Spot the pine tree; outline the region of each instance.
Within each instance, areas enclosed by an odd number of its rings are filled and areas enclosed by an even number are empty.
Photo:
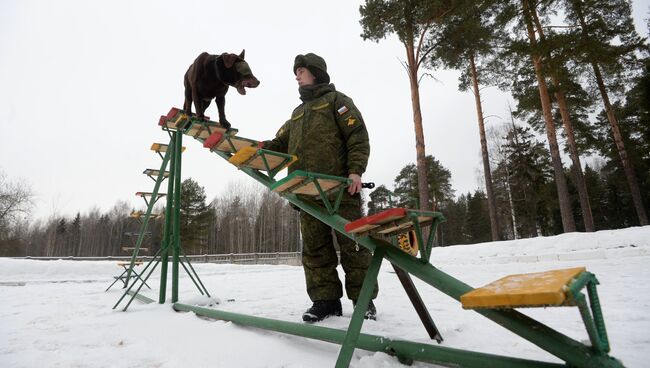
[[[550,166],[549,154],[542,144],[534,139],[529,128],[523,128],[515,126],[509,133],[504,148],[510,158],[507,164],[510,174],[509,181],[511,188],[513,205],[517,216],[518,233],[524,237],[532,237],[541,235],[541,230],[546,227],[547,209],[545,194],[549,194],[546,185],[551,181],[552,173],[547,170]]]
[[[499,239],[499,229],[496,204],[494,197],[486,135],[484,126],[485,121],[479,86],[480,82],[481,65],[477,66],[483,59],[493,57],[498,37],[499,29],[492,20],[489,2],[464,2],[455,12],[444,19],[442,26],[433,30],[431,40],[434,46],[434,51],[430,60],[433,67],[440,65],[446,67],[463,70],[459,90],[470,90],[474,93],[483,165],[483,169],[489,209],[490,229],[493,242]]]
[[[385,185],[381,185],[374,189],[369,195],[370,199],[368,203],[368,215],[374,214],[390,208],[395,205],[393,198],[394,194],[387,189]]]
[[[469,242],[472,243],[485,242],[490,241],[489,231],[490,227],[488,212],[487,196],[480,190],[476,190],[473,195],[468,193],[467,200],[467,213],[465,229]]]
[[[182,182],[181,187],[180,224],[180,228],[181,244],[186,252],[190,254],[197,254],[204,253],[207,249],[207,234],[208,226],[212,212],[206,203],[205,189],[190,177]]]
[[[631,6],[628,0],[565,0],[565,14],[569,22],[578,26],[576,32],[579,40],[575,45],[577,62],[591,66],[592,74],[595,79],[597,88],[601,96],[613,138],[625,175],[638,220],[639,224],[644,225],[649,224],[643,201],[634,165],[630,160],[614,107],[610,99],[610,89],[620,89],[628,79],[627,75],[631,74],[638,70],[636,51],[647,48],[645,41],[635,31],[631,15]],[[608,79],[613,83],[606,85]]]
[[[416,161],[417,173],[420,191],[416,197],[419,198],[421,209],[427,210],[430,203],[426,175],[426,157],[419,89],[420,79],[419,70],[427,56],[431,51],[431,47],[425,44],[426,37],[430,29],[435,26],[435,22],[445,17],[452,9],[449,1],[441,0],[397,0],[393,1],[379,0],[368,0],[360,7],[361,21],[363,31],[361,35],[364,40],[371,40],[377,42],[391,34],[396,34],[405,47],[407,59],[405,66],[409,79],[415,132],[417,157]]]
[[[439,205],[453,198],[454,192],[451,186],[451,173],[437,160],[429,154],[426,158],[426,177],[429,184],[425,190],[428,194],[430,201],[427,208],[437,209]],[[414,201],[421,192],[419,185],[419,177],[415,164],[409,164],[400,170],[399,174],[395,179],[394,192],[399,198],[396,205],[403,207],[409,207],[413,208]],[[421,204],[421,200],[415,202]]]

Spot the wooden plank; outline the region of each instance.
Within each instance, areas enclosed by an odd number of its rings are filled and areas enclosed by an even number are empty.
[[[583,267],[564,269],[534,273],[510,275],[467,293],[461,296],[461,302],[464,308],[468,309],[477,308],[504,308],[558,306],[564,305],[567,300],[566,290],[571,282],[582,273],[587,270]]]
[[[319,196],[320,194],[314,182],[302,186],[292,191],[293,194],[297,194],[313,196]],[[327,179],[316,179],[318,182],[322,190],[327,193],[329,191],[343,185],[343,183],[339,181],[335,180]]]
[[[119,266],[123,266],[130,265],[130,262],[124,261],[118,261],[117,264]],[[141,265],[144,263],[141,261],[138,261],[134,262],[134,265],[139,266],[137,265]]]
[[[305,176],[301,176],[297,175],[299,176],[294,176],[286,180],[284,178],[283,181],[277,186],[271,190],[277,193],[282,193],[286,191],[288,189],[303,182],[306,178]]]
[[[135,247],[130,246],[128,247],[122,247],[122,250],[125,251],[132,251],[136,249]],[[146,247],[142,247],[141,246],[140,251],[148,251],[148,248]]]
[[[406,209],[402,208],[393,208],[378,213],[376,214],[364,217],[349,223],[345,227],[346,232],[351,233],[358,233],[370,230],[388,222],[391,222],[405,217],[407,213]]]
[[[227,139],[223,139],[216,147],[215,150],[226,152],[230,153],[237,152],[244,148],[253,146],[257,146],[259,142],[250,139],[237,137],[230,137],[231,142],[235,147],[234,152],[231,146]]]
[[[184,134],[191,136],[195,138],[206,139],[210,137],[214,132],[218,132],[224,134],[227,130],[216,123],[212,122],[202,122],[194,120],[189,128],[184,131]]]
[[[149,196],[150,197],[154,194],[151,192],[136,192],[135,196],[145,197]],[[165,196],[168,194],[162,193],[158,193],[158,195],[156,196],[161,197]]]
[[[160,170],[156,169],[145,169],[143,172],[143,174],[150,176],[159,176],[160,172]],[[163,173],[164,177],[169,177],[169,171],[166,171]]]
[[[167,144],[157,143],[153,143],[151,147],[151,150],[158,153],[163,153],[167,152],[168,148],[168,146]],[[186,147],[182,147],[182,151],[185,151]]]

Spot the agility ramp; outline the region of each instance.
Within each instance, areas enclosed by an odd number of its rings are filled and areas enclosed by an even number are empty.
[[[221,130],[217,123],[190,118],[178,109],[173,109],[158,122],[164,131],[168,132],[177,146],[181,147],[182,135],[190,135],[216,154],[234,164],[242,171],[314,217],[373,252],[372,261],[349,325],[346,331],[305,324],[274,320],[179,303],[173,298],[175,311],[192,311],[199,315],[230,321],[238,324],[342,344],[335,367],[348,367],[355,348],[383,352],[395,356],[402,362],[422,361],[452,367],[624,367],[619,361],[609,355],[609,344],[596,287],[598,283],[594,275],[581,268],[523,275],[513,275],[477,290],[431,265],[431,250],[436,227],[445,220],[441,213],[397,208],[351,222],[337,214],[341,194],[348,183],[348,179],[301,171],[295,171],[283,179],[274,180],[275,175],[298,158],[286,154],[259,149],[257,141],[236,136],[237,132]],[[565,362],[560,364],[481,353],[447,347],[397,340],[359,333],[383,258],[387,260],[408,277],[414,276],[460,302],[464,309],[471,309],[534,344]],[[573,339],[519,312],[514,308],[556,307],[561,306],[577,306],[591,342],[585,343]],[[418,251],[415,255],[402,250],[392,239],[409,232],[417,239]],[[424,240],[424,227],[429,227],[429,236]],[[178,155],[176,170],[180,171],[180,155]]]

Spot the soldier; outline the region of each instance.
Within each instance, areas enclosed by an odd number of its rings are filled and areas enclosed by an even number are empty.
[[[304,102],[293,111],[290,119],[280,128],[274,139],[263,143],[265,149],[297,155],[298,159],[288,170],[299,170],[346,177],[352,180],[343,197],[338,214],[351,221],[361,217],[361,177],[366,168],[370,151],[368,135],[362,116],[350,98],[336,90],[329,77],[324,59],[312,53],[296,56],[293,68],[299,87],[300,99]],[[310,322],[320,321],[330,316],[339,316],[343,313],[340,300],[342,296],[342,285],[336,269],[338,261],[333,241],[331,228],[302,210],[300,217],[303,242],[302,259],[306,280],[307,292],[314,305],[303,314],[303,321]],[[369,250],[356,244],[346,236],[336,233],[341,253],[341,264],[345,273],[345,286],[347,297],[356,304],[371,257]],[[375,319],[376,309],[371,299],[365,318]],[[372,298],[376,297],[378,289],[376,285]]]

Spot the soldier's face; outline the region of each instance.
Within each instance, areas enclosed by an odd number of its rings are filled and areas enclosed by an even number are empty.
[[[305,86],[316,84],[315,83],[316,78],[313,75],[307,68],[303,67],[299,67],[296,71],[296,79],[300,87]]]

